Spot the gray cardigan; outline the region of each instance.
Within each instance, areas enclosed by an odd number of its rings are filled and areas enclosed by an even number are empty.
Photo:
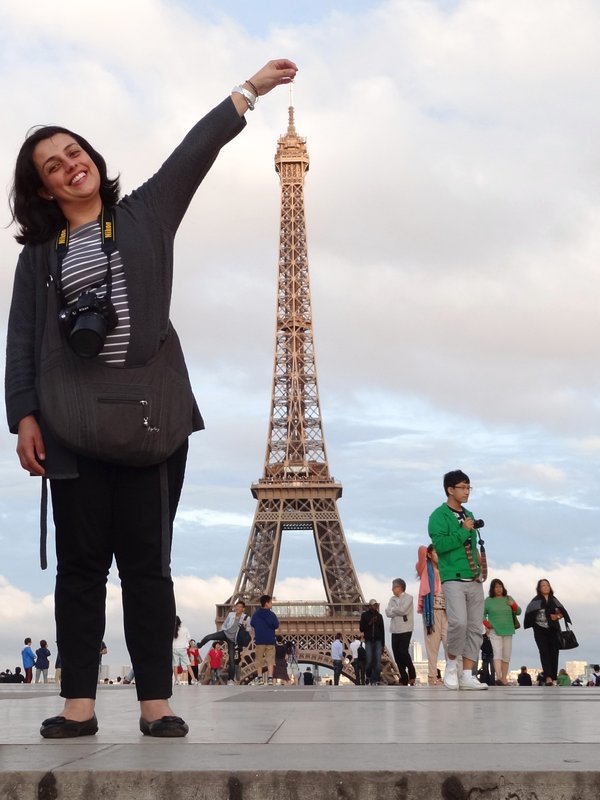
[[[390,624],[390,633],[405,633],[414,630],[414,624],[413,599],[410,594],[404,592],[399,596],[392,595],[385,610],[386,616],[391,619]]]
[[[229,96],[195,125],[154,176],[119,202],[114,210],[117,245],[124,264],[131,321],[131,336],[126,362],[127,366],[142,365],[156,354],[168,329],[173,275],[173,247],[175,234],[194,194],[223,146],[236,136],[246,124]],[[34,413],[40,423],[46,449],[46,473],[49,478],[76,477],[76,457],[54,441],[40,417],[37,384],[42,339],[46,320],[48,264],[56,272],[56,255],[53,240],[41,245],[26,245],[20,255],[16,270],[8,328],[5,385],[7,417],[10,431],[16,434],[20,419]],[[193,431],[204,427],[198,407],[194,404]]]

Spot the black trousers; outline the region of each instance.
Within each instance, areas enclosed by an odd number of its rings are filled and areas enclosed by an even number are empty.
[[[129,467],[78,457],[79,478],[51,481],[53,512],[56,534],[57,572],[55,594],[55,613],[57,632],[57,647],[62,659],[61,696],[68,698],[95,698],[98,679],[99,653],[105,629],[106,582],[114,554],[121,581],[125,637],[135,675],[138,700],[165,699],[172,694],[172,648],[175,618],[175,605],[172,578],[163,575],[161,559],[161,499],[160,466]],[[187,442],[167,460],[169,539],[183,483],[188,446]]]
[[[412,634],[412,630],[404,633],[393,633],[391,637],[392,639],[392,649],[395,661],[400,672],[400,681],[401,685],[408,685],[409,680],[415,680],[416,676],[416,672],[409,651],[409,647]]]
[[[365,667],[366,663],[365,660],[353,659],[353,666],[355,671],[356,681],[356,685],[365,685]]]
[[[554,630],[550,628],[544,628],[534,625],[533,628],[535,641],[538,648],[543,673],[545,678],[551,678],[554,682],[557,678],[559,655],[558,639]]]

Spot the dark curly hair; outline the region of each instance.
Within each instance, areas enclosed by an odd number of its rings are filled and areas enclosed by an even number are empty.
[[[497,585],[502,585],[502,595],[507,597],[507,591],[505,586],[501,580],[497,578],[495,578],[490,582],[489,595],[491,598],[495,597],[495,589]]]
[[[36,147],[40,142],[60,133],[72,136],[79,145],[90,157],[98,169],[100,176],[100,196],[104,205],[110,207],[117,203],[120,193],[119,178],[108,179],[106,161],[91,145],[86,139],[64,127],[53,125],[34,128],[29,132],[18,154],[15,169],[14,180],[10,193],[9,203],[13,221],[20,228],[14,239],[21,244],[38,244],[50,240],[64,224],[65,220],[58,204],[40,196],[43,184],[33,161],[33,154]]]

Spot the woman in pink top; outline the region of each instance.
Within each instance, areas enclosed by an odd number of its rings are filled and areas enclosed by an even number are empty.
[[[447,619],[440,578],[437,566],[438,556],[432,544],[428,546],[420,546],[418,550],[418,560],[416,566],[417,575],[420,579],[417,611],[423,615],[424,639],[428,660],[428,685],[434,685],[442,682],[438,678],[437,663],[440,645],[443,644],[444,654],[446,658]]]

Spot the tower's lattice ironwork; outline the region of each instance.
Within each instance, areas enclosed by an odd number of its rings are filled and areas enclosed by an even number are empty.
[[[283,531],[312,529],[327,602],[303,603],[275,603],[274,609],[281,622],[280,633],[294,644],[298,661],[331,666],[330,645],[336,633],[341,631],[346,641],[357,633],[360,614],[365,608],[365,602],[347,544],[337,506],[343,487],[330,476],[325,444],[317,382],[304,203],[304,179],[310,165],[305,139],[297,135],[294,122],[294,108],[290,107],[287,133],[278,139],[275,168],[280,177],[281,193],[280,231],[274,366],[270,417],[263,475],[250,489],[257,502],[254,520],[234,593],[226,604],[217,606],[217,624],[221,623],[235,601],[244,600],[250,613],[258,604],[258,598],[265,593],[273,596]],[[248,682],[256,673],[251,649],[242,655],[241,679]],[[395,671],[385,655],[384,679],[395,681]],[[352,667],[344,668],[348,676],[354,678]]]

